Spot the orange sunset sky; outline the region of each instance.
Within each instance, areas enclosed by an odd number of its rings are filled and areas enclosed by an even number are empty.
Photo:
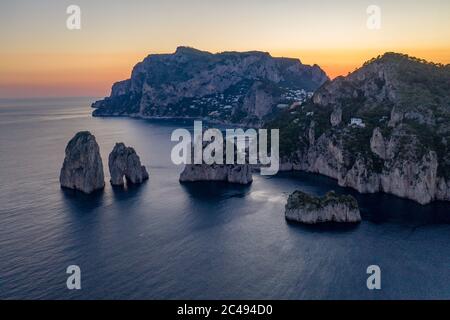
[[[358,67],[365,61],[387,51],[395,51],[446,64],[450,63],[450,1],[431,0],[427,1],[385,1],[343,0],[339,1],[265,0],[230,0],[226,1],[208,0],[127,0],[66,1],[62,0],[18,0],[0,2],[0,98],[68,96],[105,96],[109,94],[112,83],[129,77],[132,67],[150,53],[173,53],[177,46],[183,45],[213,52],[258,50],[270,52],[274,56],[295,57],[308,64],[318,64],[333,78],[339,75],[344,75]],[[66,25],[66,8],[71,4],[77,4],[81,9],[81,30],[67,30]],[[377,4],[381,9],[381,30],[371,30],[367,28],[367,6]]]

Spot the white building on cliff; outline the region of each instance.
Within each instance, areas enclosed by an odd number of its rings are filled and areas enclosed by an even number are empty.
[[[363,128],[365,128],[365,125],[362,119],[360,118],[351,118],[350,125],[351,126],[355,126]]]

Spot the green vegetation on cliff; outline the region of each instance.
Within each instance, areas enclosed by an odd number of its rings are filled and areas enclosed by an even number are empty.
[[[337,143],[342,152],[342,165],[349,170],[358,158],[363,159],[372,170],[379,173],[383,170],[384,161],[371,150],[370,141],[375,128],[379,128],[384,138],[385,148],[392,142],[390,151],[394,158],[404,161],[419,161],[431,151],[437,152],[438,160],[438,175],[450,180],[450,67],[397,53],[387,53],[365,63],[363,67],[345,77],[339,77],[318,89],[311,101],[286,111],[273,121],[269,123],[268,128],[280,128],[280,155],[285,158],[296,159],[299,153],[308,152],[322,135]],[[333,127],[330,121],[331,113],[337,109],[342,109],[342,121]],[[359,118],[365,126],[350,126],[351,118]],[[312,131],[314,135],[314,141],[310,140]]]
[[[349,209],[359,209],[358,203],[354,197],[350,195],[339,195],[332,191],[328,192],[324,197],[317,197],[309,195],[301,191],[296,190],[289,197],[286,206],[286,210],[302,208],[308,210],[319,210],[331,205],[336,205],[341,204],[349,207]]]

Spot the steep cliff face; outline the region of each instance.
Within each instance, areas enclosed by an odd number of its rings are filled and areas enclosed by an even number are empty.
[[[337,179],[339,185],[351,187],[363,193],[385,192],[426,204],[435,200],[450,201],[450,66],[436,65],[404,55],[389,53],[367,63],[360,69],[346,77],[341,77],[322,86],[315,94],[310,102],[284,113],[268,125],[272,128],[280,128],[280,150],[283,161],[282,170],[303,170],[322,174]]]
[[[373,132],[370,142],[370,147],[372,152],[382,159],[386,160],[386,143],[383,136],[381,129],[378,127],[376,127]]]
[[[340,108],[335,108],[331,114],[330,121],[330,122],[333,127],[340,125],[342,121],[342,109]]]
[[[274,58],[263,52],[226,52],[215,54],[185,47],[179,47],[174,54],[164,54],[150,55],[134,67],[130,79],[115,83],[110,96],[93,104],[95,116],[124,115],[143,117],[201,117],[225,122],[258,124],[267,115],[277,110],[277,104],[304,99],[307,92],[313,92],[329,78],[318,66],[302,65],[298,59]]]
[[[273,109],[277,101],[280,97],[281,93],[279,91],[278,93],[274,92],[273,88],[268,88],[263,82],[256,81],[249,90],[244,98],[242,108],[246,116],[246,120],[252,122],[253,119],[257,124],[258,120],[262,125],[262,120],[273,111]]]

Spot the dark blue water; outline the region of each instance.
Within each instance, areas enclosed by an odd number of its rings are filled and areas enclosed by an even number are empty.
[[[305,227],[285,222],[283,209],[287,195],[297,188],[319,196],[333,188],[338,192],[353,192],[337,187],[333,180],[309,174],[282,174],[276,177],[255,177],[252,186],[235,186],[211,183],[183,185],[177,181],[181,168],[170,164],[170,134],[179,123],[155,122],[122,118],[91,118],[90,99],[55,99],[27,101],[1,100],[0,108],[0,298],[92,299],[96,298],[193,299],[230,299],[234,298],[279,299],[327,299],[450,298],[450,205],[443,203],[423,206],[387,195],[356,195],[365,221],[355,227]],[[61,190],[57,181],[67,141],[79,130],[89,130],[97,136],[105,166],[107,157],[115,142],[121,141],[136,148],[150,173],[150,180],[142,186],[128,189],[112,189],[108,183],[104,192],[89,196]],[[366,267],[372,264],[380,265],[382,272],[382,291],[369,291],[366,286]],[[73,264],[81,266],[82,290],[70,291],[66,289],[66,267]]]

